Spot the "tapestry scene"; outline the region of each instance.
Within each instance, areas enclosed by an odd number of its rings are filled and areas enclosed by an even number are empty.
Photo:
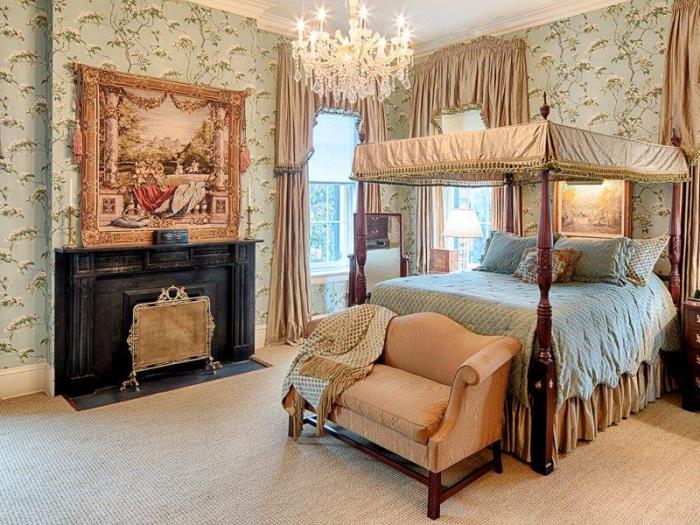
[[[85,129],[86,153],[82,163],[82,236],[84,245],[135,244],[151,244],[153,229],[174,228],[188,229],[191,240],[226,240],[237,238],[239,217],[239,139],[245,126],[242,110],[247,92],[212,88],[123,73],[76,64],[82,90],[81,97],[82,121]]]

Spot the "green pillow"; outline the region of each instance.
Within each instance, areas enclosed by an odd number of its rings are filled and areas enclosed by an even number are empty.
[[[664,235],[650,239],[633,239],[629,241],[632,249],[627,265],[627,279],[635,285],[642,286],[646,285],[647,279],[652,272],[655,265],[662,253],[668,243],[669,235]]]
[[[477,270],[497,273],[512,274],[516,271],[525,250],[536,246],[536,237],[520,237],[495,231],[491,235],[486,252],[481,265]]]
[[[626,283],[627,264],[631,253],[631,247],[629,239],[623,237],[611,239],[591,239],[562,237],[555,244],[556,249],[572,248],[580,251],[582,255],[577,264],[573,277],[573,281],[590,282],[605,282],[622,286]]]

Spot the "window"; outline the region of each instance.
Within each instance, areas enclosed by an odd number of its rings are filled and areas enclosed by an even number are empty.
[[[356,197],[355,184],[350,178],[355,145],[358,143],[357,120],[355,116],[333,113],[320,113],[313,131],[314,153],[309,162],[310,196],[310,260],[312,273],[316,274],[346,271],[348,267],[347,257],[353,250],[353,217]]]
[[[492,220],[492,188],[487,187],[483,188],[446,188],[444,195],[445,221],[451,209],[458,208],[474,209],[482,227],[482,238],[467,241],[468,249],[466,256],[467,268],[470,269],[478,265],[480,257],[483,252],[486,239],[491,228]],[[444,134],[457,133],[473,130],[485,129],[480,110],[475,109],[456,113],[442,115],[441,126]],[[460,239],[446,238],[445,243],[446,248],[453,249],[460,249]]]

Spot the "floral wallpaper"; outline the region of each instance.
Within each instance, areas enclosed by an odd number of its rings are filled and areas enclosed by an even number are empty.
[[[547,92],[551,109],[550,120],[602,132],[657,143],[666,37],[672,0],[634,0],[523,31],[514,36],[522,36],[528,42],[528,60],[530,107],[533,119],[538,119],[543,90]],[[670,210],[670,186],[635,184],[633,191],[633,237],[652,237],[666,232]],[[527,232],[535,231],[539,209],[539,187],[532,186],[525,189],[523,197],[523,221]],[[669,268],[665,262],[659,270]]]
[[[266,322],[276,194],[272,168],[274,154],[276,47],[283,37],[257,29],[255,21],[179,0],[10,0],[0,5],[0,130],[4,156],[0,165],[0,369],[45,357],[51,362],[53,249],[65,244],[69,179],[79,188],[78,172],[71,163],[69,141],[74,122],[74,87],[70,65],[74,61],[156,76],[237,89],[252,88],[247,110],[252,166],[242,179],[243,188],[252,187],[254,231],[264,242],[258,245],[257,324]],[[547,90],[552,108],[551,119],[599,131],[653,141],[657,139],[665,40],[671,1],[635,0],[517,33],[528,41],[531,107],[535,119],[542,91]],[[634,186],[634,236],[653,236],[665,231],[670,203],[669,187]],[[409,255],[414,253],[415,192],[412,188],[386,186],[382,188],[384,209],[404,213],[404,245]],[[312,310],[315,314],[340,308],[345,302],[348,282],[340,280],[312,284]],[[388,102],[389,138],[408,137],[410,92],[398,88]],[[524,192],[524,224],[532,230],[538,213],[537,190],[533,187]]]
[[[47,80],[48,44],[48,15],[43,2],[13,1],[0,4],[0,113],[0,134],[4,159],[0,159],[0,368],[30,363],[47,354],[47,321],[48,311],[46,307],[48,234],[47,222],[48,204],[47,196],[48,108]]]

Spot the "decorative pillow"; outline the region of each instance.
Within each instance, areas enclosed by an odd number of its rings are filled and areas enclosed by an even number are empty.
[[[491,230],[488,235],[485,241],[484,246],[484,250],[480,257],[480,264],[482,264],[485,258],[489,248],[493,234],[497,231]]]
[[[559,250],[571,248],[581,251],[581,255],[572,278],[575,281],[590,282],[605,282],[622,286],[626,283],[627,264],[631,252],[629,239],[623,237],[611,239],[590,239],[561,237],[555,244],[555,248]]]
[[[538,256],[537,249],[526,251],[523,255],[522,259],[513,275],[519,278],[524,282],[529,283],[538,283],[537,269],[538,265]],[[552,256],[552,282],[560,281],[566,269],[566,264],[565,257],[562,251],[553,251]]]
[[[491,230],[488,235],[484,244],[484,250],[480,257],[480,264],[482,264],[485,258],[489,248],[493,234],[497,232],[497,230]],[[556,242],[562,235],[558,233],[553,233],[553,242]],[[515,236],[515,234],[505,233],[503,234],[506,235]],[[536,236],[535,237],[536,240]]]
[[[650,239],[631,239],[630,243],[632,251],[627,264],[627,280],[638,286],[643,286],[647,284],[646,280],[652,272],[655,265],[668,243],[669,235],[663,235],[658,237]]]
[[[570,282],[575,272],[577,264],[580,259],[582,254],[580,251],[573,248],[568,248],[564,249],[554,249],[552,252],[554,257],[559,257],[564,265],[564,268],[561,274],[555,281],[558,282]],[[533,252],[537,253],[537,247],[527,249],[523,254],[523,258],[521,262],[529,253]]]
[[[484,258],[481,265],[477,270],[498,273],[513,274],[517,268],[525,250],[536,245],[536,237],[521,237],[494,231],[491,236]]]

